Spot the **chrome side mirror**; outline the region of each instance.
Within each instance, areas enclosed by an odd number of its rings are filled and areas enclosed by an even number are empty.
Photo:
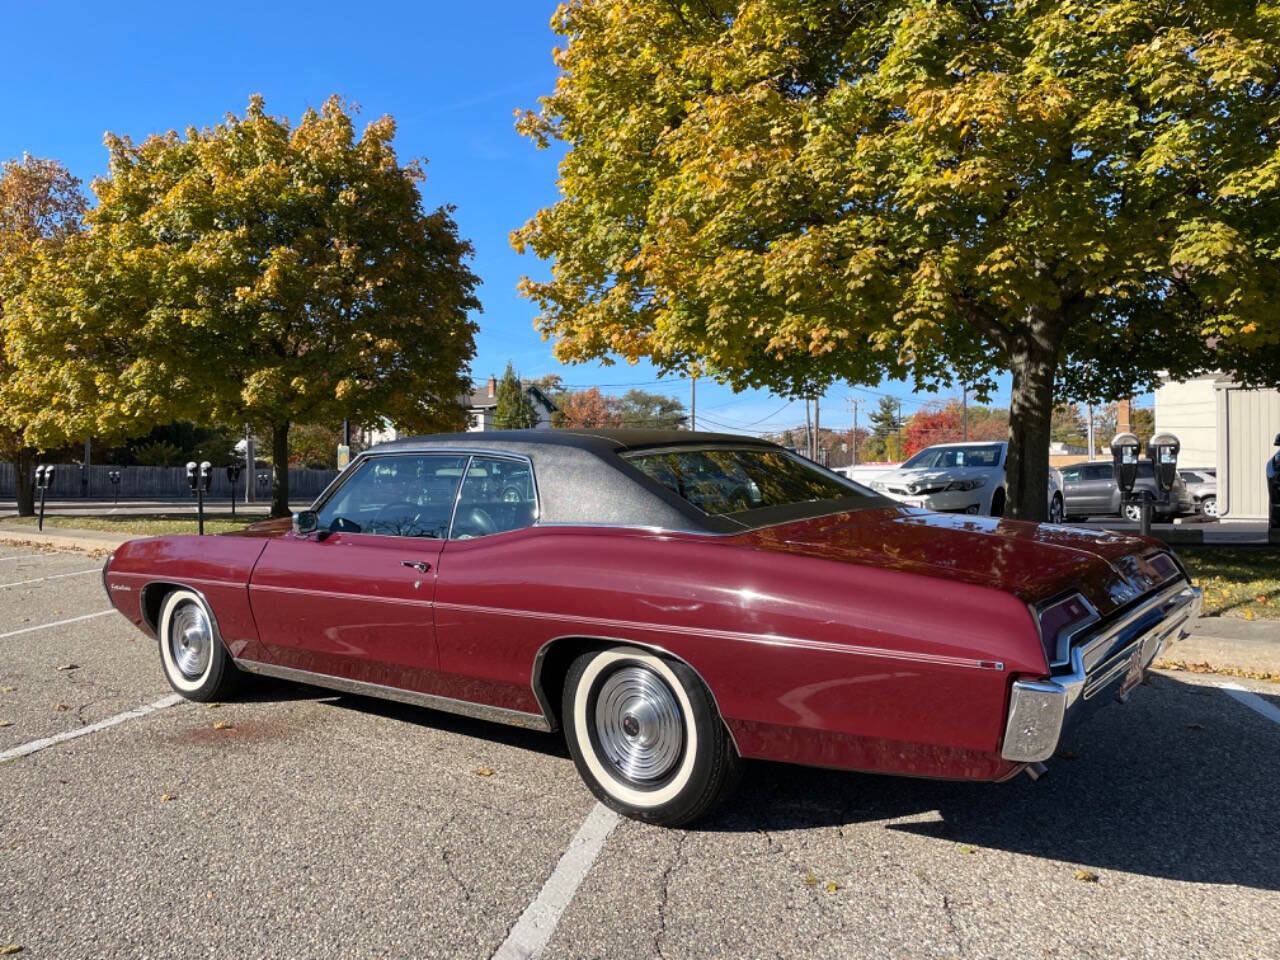
[[[315,531],[318,526],[317,514],[310,510],[306,510],[293,513],[292,518],[292,531],[295,536],[304,537]]]

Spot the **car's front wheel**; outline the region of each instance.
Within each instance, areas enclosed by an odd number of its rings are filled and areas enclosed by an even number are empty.
[[[712,811],[736,786],[742,764],[706,686],[689,666],[635,647],[620,646],[584,653],[570,667],[564,688],[562,714],[568,746],[581,776],[598,799],[616,811],[637,820],[671,826],[689,823]]]
[[[157,630],[163,668],[167,679],[173,689],[188,700],[211,701],[223,698],[237,686],[242,676],[233,664],[218,635],[211,613],[200,596],[190,589],[176,589],[165,596]]]
[[[1218,510],[1216,496],[1208,496],[1203,499],[1201,503],[1201,510],[1204,516],[1214,519],[1218,518]]]

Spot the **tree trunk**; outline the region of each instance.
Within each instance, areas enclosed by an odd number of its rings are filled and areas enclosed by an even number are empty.
[[[289,504],[289,461],[288,438],[290,426],[289,422],[285,422],[272,425],[272,437],[273,481],[271,512],[271,517],[286,517],[291,515]]]
[[[18,512],[19,516],[31,516],[35,514],[35,502],[34,469],[36,458],[36,451],[32,448],[26,447],[19,450],[18,454],[13,463],[15,474],[15,493]]]
[[[1057,334],[1064,326],[1060,318],[1050,315],[1032,321],[1029,332],[1018,338],[1009,351],[1011,363],[1012,383],[1006,475],[1006,502],[1004,516],[1019,520],[1044,521],[1048,516],[1049,452],[1053,406],[1054,381],[1060,350]]]

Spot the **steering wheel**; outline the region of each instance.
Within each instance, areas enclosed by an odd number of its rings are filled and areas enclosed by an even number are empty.
[[[524,497],[522,491],[517,487],[512,485],[504,488],[501,493],[500,500],[505,503],[519,503],[523,501]]]
[[[484,510],[478,507],[468,509],[464,517],[458,519],[462,522],[455,521],[455,527],[461,527],[461,532],[454,535],[459,539],[490,534],[497,532],[497,526],[490,515]]]

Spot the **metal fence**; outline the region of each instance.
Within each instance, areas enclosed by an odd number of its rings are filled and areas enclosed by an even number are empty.
[[[113,498],[118,492],[108,476],[113,469],[120,473],[118,494],[121,499],[145,500],[149,499],[164,500],[191,497],[185,467],[130,466],[126,467],[92,466],[86,471],[77,464],[55,464],[54,481],[48,495],[50,499],[84,498],[101,500]],[[289,468],[289,499],[296,501],[314,498],[337,476],[338,471],[300,468]],[[214,468],[209,498],[228,498],[231,494],[231,486],[224,467]],[[10,499],[15,496],[15,471],[12,463],[0,462],[0,498]],[[242,472],[235,485],[236,496],[243,500],[246,479],[256,482],[256,474],[270,474],[270,468],[259,468],[252,476]],[[259,499],[270,497],[271,483],[269,479],[264,483],[257,483],[255,492]]]

